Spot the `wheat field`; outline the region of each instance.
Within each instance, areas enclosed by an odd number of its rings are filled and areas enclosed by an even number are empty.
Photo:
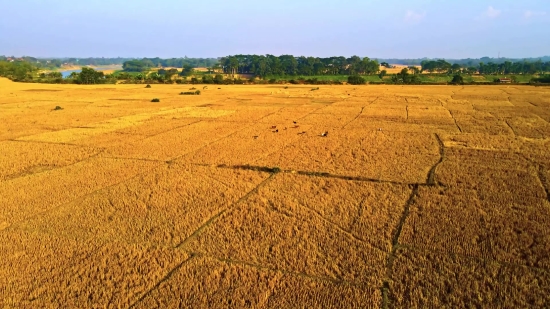
[[[99,85],[95,86],[23,84],[0,80],[0,308],[467,308],[547,308],[550,304],[550,88],[519,86],[321,86],[317,91],[306,85],[251,85],[195,86],[202,95],[182,96],[193,85]]]

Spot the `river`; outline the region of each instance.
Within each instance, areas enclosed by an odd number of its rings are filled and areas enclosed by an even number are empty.
[[[123,68],[120,66],[109,66],[107,67],[99,67],[93,68],[94,70],[99,71],[115,70],[119,70]],[[74,72],[79,73],[81,72],[81,69],[78,69],[74,70],[69,70],[59,71],[62,75],[63,78],[65,78],[69,76],[70,74]]]

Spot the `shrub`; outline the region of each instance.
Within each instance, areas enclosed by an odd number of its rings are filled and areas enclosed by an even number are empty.
[[[205,84],[213,84],[214,82],[214,80],[212,76],[210,75],[203,75],[202,78],[202,82]]]
[[[223,77],[224,76],[220,74],[216,74],[214,78],[214,83],[217,84],[223,84],[224,80]]]
[[[59,106],[55,106],[54,110],[63,110],[63,108]]]
[[[274,78],[270,79],[269,79],[268,83],[270,84],[274,84],[278,81]]]
[[[156,98],[155,98],[150,101],[152,102],[160,102],[160,99]]]
[[[200,95],[201,91],[199,90],[195,90],[197,91],[192,91],[180,92],[180,95]]]
[[[358,75],[352,75],[348,77],[348,83],[354,85],[358,85],[365,84],[366,80],[362,77]]]
[[[147,88],[151,88],[151,86],[152,85],[148,84],[144,87]]]
[[[543,75],[538,78],[533,78],[534,82],[545,83],[550,83],[550,75]]]
[[[460,74],[455,74],[457,75],[454,75],[452,80],[451,83],[454,84],[462,84],[464,83],[463,78]]]

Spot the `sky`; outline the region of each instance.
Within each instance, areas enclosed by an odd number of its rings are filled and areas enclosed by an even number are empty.
[[[0,24],[0,55],[46,57],[159,57],[163,58],[182,57],[218,57],[236,54],[286,54],[322,57],[355,55],[373,58],[466,58],[495,57],[524,58],[550,55],[550,0],[357,0],[230,0],[201,0],[197,1],[177,0],[0,0],[1,13]]]

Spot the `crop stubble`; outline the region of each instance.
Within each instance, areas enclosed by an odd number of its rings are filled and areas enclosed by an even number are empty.
[[[95,86],[17,84],[0,79],[0,146],[3,154],[0,160],[0,307],[149,307],[272,308],[307,307],[317,308],[466,307],[474,305],[502,307],[548,307],[550,290],[550,219],[550,143],[549,139],[550,91],[544,88],[509,87],[321,86],[318,91],[304,86],[225,86],[204,89],[200,96],[184,97],[176,95],[187,86],[157,85],[148,90],[139,85]],[[149,103],[154,96],[161,99],[159,103]]]

